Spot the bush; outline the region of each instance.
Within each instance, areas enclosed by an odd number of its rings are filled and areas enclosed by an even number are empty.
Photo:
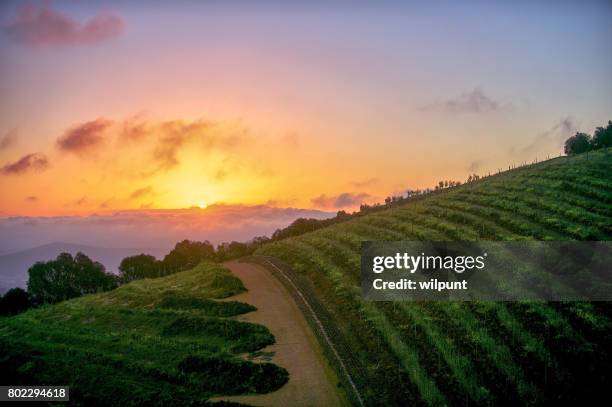
[[[216,337],[236,343],[232,346],[232,350],[236,352],[251,352],[272,344],[275,342],[274,337],[265,326],[256,324],[237,321],[229,319],[208,318],[185,316],[178,318],[166,326],[162,331],[162,335],[167,336],[199,336]]]
[[[159,277],[161,272],[161,264],[154,256],[143,254],[124,258],[119,266],[120,278],[121,283],[125,284],[138,279]]]
[[[567,139],[565,143],[564,150],[565,154],[570,155],[574,155],[583,153],[591,150],[591,138],[589,134],[583,133],[578,132],[573,136]]]
[[[229,360],[218,358],[207,358],[191,355],[180,362],[178,367],[181,372],[194,376],[208,390],[215,393],[238,394],[247,392],[266,393],[276,390],[285,384],[288,380],[289,375],[285,369],[270,363],[256,363],[239,360]]]
[[[29,276],[27,284],[28,292],[34,301],[38,303],[54,303],[92,293],[111,290],[117,286],[117,276],[106,272],[103,264],[94,261],[79,251],[75,257],[68,253],[62,253],[54,260],[46,262],[38,262],[28,269]]]
[[[157,308],[168,309],[193,310],[196,309],[202,312],[208,316],[221,317],[227,317],[242,314],[256,310],[256,307],[245,303],[234,301],[225,301],[221,302],[175,293],[166,293],[157,305]]]
[[[594,149],[598,149],[612,147],[612,121],[608,121],[607,127],[597,127],[595,131],[591,142]]]
[[[25,311],[31,307],[31,302],[29,296],[27,292],[21,288],[13,288],[8,290],[3,297],[0,297],[0,315],[14,315]]]

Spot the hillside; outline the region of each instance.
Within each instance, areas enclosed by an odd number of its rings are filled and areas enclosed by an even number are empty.
[[[612,236],[612,153],[602,151],[573,157],[563,157],[524,167],[432,194],[424,198],[382,210],[306,234],[265,245],[255,254],[279,259],[309,282],[317,298],[324,303],[339,334],[346,342],[345,355],[354,379],[367,405],[404,405],[412,403],[432,405],[517,405],[596,400],[604,395],[611,378],[609,370],[612,345],[612,310],[608,303],[554,303],[532,302],[504,303],[482,302],[448,303],[374,303],[362,301],[360,287],[360,245],[362,240],[610,240]]]
[[[111,272],[116,273],[122,259],[128,256],[141,253],[147,253],[155,256],[161,258],[170,251],[170,248],[105,248],[69,243],[57,242],[21,251],[4,254],[0,254],[0,295],[9,289],[15,287],[21,287],[25,289],[28,277],[28,270],[36,261],[47,261],[56,258],[59,253],[66,252],[74,255],[78,252],[82,252],[92,259],[101,263],[105,266],[106,270]]]
[[[271,363],[253,363],[240,356],[255,352],[275,342],[274,336],[262,325],[238,321],[231,317],[256,310],[252,305],[234,301],[216,301],[245,291],[242,282],[222,266],[203,263],[191,270],[155,279],[139,280],[105,293],[90,295],[50,306],[44,306],[13,317],[0,317],[0,368],[4,377],[10,377],[13,385],[41,384],[52,385],[69,385],[71,405],[205,405],[212,395],[234,395],[248,393],[265,393],[281,387],[288,379],[286,370]]]

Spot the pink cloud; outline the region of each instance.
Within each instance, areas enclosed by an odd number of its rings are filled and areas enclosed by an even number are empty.
[[[100,145],[104,140],[104,131],[113,123],[109,121],[101,118],[88,122],[83,123],[73,127],[65,132],[64,135],[57,140],[57,145],[62,151],[75,152],[77,153],[92,149]]]
[[[322,195],[318,197],[312,199],[311,201],[316,207],[325,208],[334,208],[338,209],[357,206],[364,202],[366,199],[371,198],[371,195],[364,193],[360,193],[356,194],[347,192],[334,196]]]
[[[40,153],[32,153],[26,155],[22,157],[18,160],[13,163],[7,164],[0,168],[0,172],[5,175],[15,175],[24,173],[30,171],[41,171],[47,169],[50,165],[48,160],[46,156]]]
[[[95,44],[120,36],[125,31],[125,21],[119,16],[107,13],[99,13],[82,24],[62,12],[51,9],[48,4],[38,5],[28,5],[18,8],[16,14],[5,27],[8,36],[17,43],[38,47],[51,46],[65,46]]]

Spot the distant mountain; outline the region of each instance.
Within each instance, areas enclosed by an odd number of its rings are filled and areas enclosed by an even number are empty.
[[[57,242],[21,251],[0,255],[0,293],[4,293],[9,289],[15,287],[25,287],[28,278],[27,271],[31,265],[38,261],[47,261],[55,258],[59,254],[63,252],[67,252],[74,255],[78,252],[82,252],[92,259],[101,263],[105,266],[106,270],[117,273],[119,264],[123,258],[128,256],[142,253],[151,254],[160,259],[172,249],[170,248],[104,248],[68,243]]]

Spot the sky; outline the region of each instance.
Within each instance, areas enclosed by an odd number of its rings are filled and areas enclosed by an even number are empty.
[[[470,173],[484,174],[507,166],[561,154],[563,140],[577,131],[588,132],[612,119],[612,3],[591,1],[445,2],[272,2],[207,1],[152,2],[74,1],[22,2],[2,1],[0,9],[0,217],[44,217],[105,215],[117,211],[176,210],[214,205],[306,208],[326,211],[353,210],[361,203],[379,202],[387,196],[434,185],[440,179],[465,180]]]

